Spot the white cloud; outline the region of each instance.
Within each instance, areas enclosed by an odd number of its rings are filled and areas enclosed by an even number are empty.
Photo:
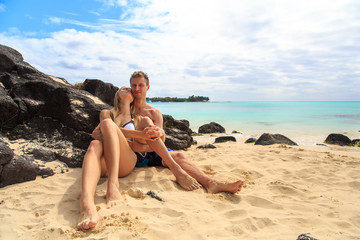
[[[257,1],[188,1],[171,1],[159,0],[134,3],[134,1],[102,1],[111,7],[122,7],[123,13],[118,19],[100,19],[96,22],[86,23],[69,19],[49,18],[49,23],[61,24],[65,23],[88,28],[90,32],[68,29],[53,33],[49,38],[38,39],[26,37],[24,40],[20,35],[10,37],[5,34],[0,35],[0,41],[14,47],[24,54],[25,60],[47,73],[66,78],[71,82],[79,82],[87,78],[96,78],[113,83],[118,86],[128,84],[128,78],[133,71],[141,69],[150,74],[151,84],[150,96],[176,96],[185,97],[193,94],[209,96],[213,100],[359,100],[360,92],[353,85],[360,81],[359,65],[360,48],[357,43],[360,36],[360,16],[354,9],[354,1],[283,1],[279,0]],[[336,93],[339,89],[344,92]]]
[[[0,3],[0,12],[4,12],[6,8],[6,6],[4,4]]]

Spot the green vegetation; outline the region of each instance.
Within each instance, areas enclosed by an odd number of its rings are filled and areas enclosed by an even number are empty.
[[[85,88],[84,89],[84,84],[82,83],[76,83],[72,86],[75,88],[80,90],[84,90]]]
[[[205,102],[209,101],[209,97],[200,96],[196,96],[192,95],[187,98],[168,97],[161,97],[147,98],[147,101],[150,102]]]

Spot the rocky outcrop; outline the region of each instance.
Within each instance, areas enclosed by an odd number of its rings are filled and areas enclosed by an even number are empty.
[[[280,134],[273,134],[265,133],[260,136],[260,137],[255,143],[255,145],[265,145],[282,144],[294,146],[297,146],[297,144],[288,138]]]
[[[225,128],[220,125],[220,124],[213,122],[211,122],[211,123],[200,126],[198,132],[201,133],[207,134],[212,133],[225,133]]]
[[[0,134],[0,138],[3,142],[22,141],[21,149],[18,149],[21,155],[14,155],[9,161],[4,155],[4,144],[0,149],[0,176],[1,186],[34,179],[37,175],[48,176],[53,174],[50,169],[42,168],[37,165],[35,160],[50,161],[57,159],[61,160],[70,167],[81,167],[83,157],[91,139],[90,134],[99,122],[99,114],[101,110],[110,106],[88,92],[76,89],[65,80],[47,75],[39,71],[24,61],[22,55],[15,50],[6,46],[0,45],[0,131],[4,134]]]
[[[192,136],[191,136],[193,132],[190,128],[190,123],[186,120],[175,120],[172,116],[168,115],[163,115],[163,125],[166,136],[165,145],[169,148],[170,148],[174,150],[181,150],[185,149],[189,147],[195,143]]]
[[[102,100],[103,102],[109,104],[107,105],[113,106],[114,104],[114,98],[115,94],[119,88],[110,83],[104,83],[103,81],[96,79],[86,79],[83,84],[84,90],[85,90],[95,96]]]
[[[325,141],[325,143],[330,144],[334,144],[342,146],[348,146],[352,145],[352,141],[346,136],[345,135],[332,133],[333,134],[328,135],[328,136]]]
[[[233,136],[222,136],[215,138],[215,143],[221,143],[231,141],[236,142],[236,138]]]

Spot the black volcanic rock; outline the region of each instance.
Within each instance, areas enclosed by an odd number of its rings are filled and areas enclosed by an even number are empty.
[[[278,144],[282,144],[294,146],[297,146],[297,144],[288,138],[280,134],[273,134],[265,133],[260,136],[260,137],[255,143],[255,145],[267,145]]]
[[[215,139],[215,143],[221,143],[225,142],[230,141],[236,142],[236,138],[232,136],[221,136],[216,138]]]
[[[211,123],[200,126],[198,132],[201,133],[206,133],[204,134],[211,133],[225,133],[225,128],[220,125],[220,124],[213,122],[211,122]]]
[[[119,88],[110,83],[104,83],[103,81],[96,79],[86,79],[84,82],[84,89],[93,95],[96,96],[104,102],[111,106],[114,106],[114,98],[115,94]]]
[[[325,143],[330,144],[334,144],[342,146],[347,146],[352,145],[352,141],[346,136],[345,135],[332,133],[333,134],[328,135],[328,136],[325,141]]]
[[[32,163],[32,161],[20,156],[15,156],[10,162],[3,166],[3,169],[1,173],[0,180],[0,187],[3,187],[11,184],[20,183],[26,181],[35,180],[36,177],[40,171],[39,167],[36,165]]]

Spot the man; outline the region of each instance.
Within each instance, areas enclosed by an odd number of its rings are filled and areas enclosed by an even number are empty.
[[[138,158],[138,165],[149,163],[149,165],[160,165],[160,164],[169,168],[176,178],[176,181],[186,190],[195,190],[204,186],[209,193],[227,192],[234,193],[240,191],[244,181],[239,180],[232,183],[222,183],[206,175],[203,171],[190,161],[186,157],[183,153],[172,151],[168,151],[164,144],[165,138],[165,134],[163,128],[163,120],[162,113],[157,109],[153,107],[146,102],[146,94],[150,87],[148,75],[143,72],[139,71],[133,73],[130,79],[130,83],[134,100],[135,114],[143,117],[140,125],[137,129],[141,130],[147,128],[154,138],[153,140],[147,140],[145,144],[139,144],[135,142],[131,149],[137,152]]]

